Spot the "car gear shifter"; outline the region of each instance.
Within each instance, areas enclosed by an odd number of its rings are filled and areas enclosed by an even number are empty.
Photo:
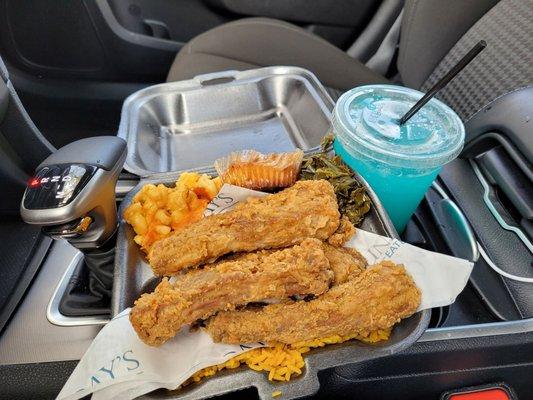
[[[66,315],[75,315],[100,314],[107,312],[111,293],[114,259],[115,235],[117,227],[117,212],[115,194],[115,186],[126,156],[126,144],[124,140],[113,136],[104,136],[79,140],[63,147],[44,160],[37,168],[34,176],[29,180],[21,205],[21,216],[25,222],[42,226],[43,233],[55,239],[65,239],[84,254],[84,263],[78,267],[61,302],[60,310]]]
[[[24,221],[30,224],[42,225],[45,233],[55,238],[65,238],[75,247],[81,250],[99,247],[116,232],[117,216],[115,196],[115,186],[126,156],[126,144],[122,139],[115,137],[95,137],[76,141],[61,148],[46,159],[37,167],[35,175],[30,179],[22,201],[21,214]]]

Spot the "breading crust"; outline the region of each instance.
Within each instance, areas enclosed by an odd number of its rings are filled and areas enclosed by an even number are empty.
[[[338,247],[324,243],[324,252],[329,262],[334,274],[334,284],[337,285],[341,284],[357,276],[363,272],[367,265],[366,259],[356,250],[352,248]]]
[[[149,254],[149,260],[155,275],[172,275],[183,269],[214,261],[219,257],[228,253],[263,249],[287,247],[301,242],[306,238],[328,239],[338,228],[340,216],[333,187],[330,183],[324,180],[300,181],[291,187],[278,193],[260,198],[252,198],[245,202],[239,204],[232,210],[226,213],[209,216],[181,230],[174,235],[154,243]]]
[[[280,304],[268,305],[258,310],[248,310],[221,312],[209,320],[206,328],[215,341],[234,344],[261,341],[269,343],[294,343],[337,335],[343,336],[389,328],[402,319],[414,314],[420,302],[421,296],[419,290],[403,266],[388,261],[384,261],[366,269],[362,274],[340,285],[335,286],[319,297],[308,302],[302,301]]]
[[[203,269],[195,270],[177,277],[171,284],[165,277],[152,294],[145,294],[138,299],[130,314],[130,321],[141,339],[149,345],[159,345],[174,336],[184,325],[192,323],[199,319],[205,319],[221,310],[233,310],[238,306],[245,305],[251,302],[280,301],[296,295],[319,295],[327,291],[333,279],[333,273],[323,250],[323,243],[316,239],[306,239],[299,245],[276,251],[266,250],[234,256],[228,261],[218,262]]]
[[[344,245],[350,238],[354,236],[356,229],[349,219],[345,216],[341,216],[340,223],[338,229],[334,233],[334,234],[329,237],[327,241],[331,245],[339,247]]]

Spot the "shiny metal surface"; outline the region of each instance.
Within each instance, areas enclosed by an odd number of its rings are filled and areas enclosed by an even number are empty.
[[[254,149],[262,152],[289,151],[297,147],[306,150],[317,148],[328,129],[334,103],[314,75],[303,69],[295,67],[270,67],[240,72],[228,71],[198,76],[190,80],[155,85],[137,92],[128,97],[123,106],[118,135],[128,142],[128,156],[125,163],[125,169],[140,176],[150,176],[157,173],[177,171],[211,165],[214,160],[235,150]]]
[[[83,255],[81,252],[77,252],[72,258],[54,291],[47,306],[46,314],[48,321],[55,325],[62,326],[73,326],[96,325],[104,325],[110,321],[110,317],[90,316],[69,317],[62,314],[59,309],[61,299],[76,268],[83,260]]]

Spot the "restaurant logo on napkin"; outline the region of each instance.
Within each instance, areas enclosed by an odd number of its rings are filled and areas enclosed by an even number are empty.
[[[403,243],[396,239],[392,239],[380,236],[377,237],[375,241],[370,248],[366,250],[367,255],[366,259],[370,265],[374,264],[382,260],[387,259],[392,259],[397,250],[401,247]]]
[[[106,362],[101,367],[94,371],[89,380],[90,386],[102,383],[103,381],[116,379],[114,375],[121,376],[130,371],[137,370],[140,366],[140,362],[135,357],[132,350],[130,349],[116,355]],[[79,390],[85,389],[83,388]]]
[[[262,192],[248,189],[228,184],[224,184],[218,194],[208,205],[203,215],[206,216],[223,213],[232,209],[237,203],[242,202],[251,197],[263,197],[269,194]]]

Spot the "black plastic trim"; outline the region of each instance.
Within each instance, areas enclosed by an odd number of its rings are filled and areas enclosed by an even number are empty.
[[[498,98],[472,116],[465,125],[465,129],[467,133],[466,143],[464,153],[467,154],[474,141],[483,135],[488,132],[499,132],[508,138],[524,155],[529,162],[533,164],[533,140],[531,118],[531,104],[533,104],[533,86],[528,86],[504,95]]]
[[[158,38],[136,33],[126,29],[118,22],[107,0],[95,0],[95,3],[100,11],[104,19],[116,36],[125,41],[138,46],[148,47],[160,50],[178,52],[184,44],[183,42],[179,42],[167,39]]]
[[[6,327],[11,316],[27,290],[40,267],[53,241],[52,239],[41,234],[34,248],[32,257],[28,264],[15,289],[10,295],[9,299],[5,305],[0,311],[0,334],[5,327]]]

